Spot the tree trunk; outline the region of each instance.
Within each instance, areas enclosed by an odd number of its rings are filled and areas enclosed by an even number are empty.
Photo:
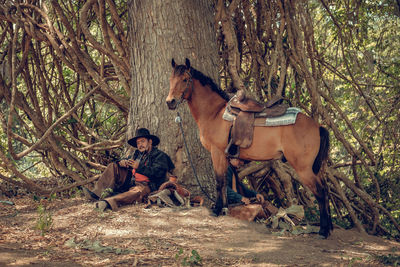
[[[202,194],[196,180],[188,158],[179,124],[175,123],[176,111],[168,110],[165,100],[169,90],[169,78],[172,70],[171,63],[173,57],[177,63],[183,64],[185,58],[189,58],[193,66],[219,83],[218,76],[218,53],[214,25],[214,12],[209,1],[159,0],[139,1],[133,0],[128,5],[130,24],[129,38],[131,54],[132,85],[127,137],[131,138],[138,127],[147,127],[150,132],[159,136],[161,141],[159,147],[170,155],[176,166],[175,172],[178,176],[179,181],[195,194]],[[215,196],[215,181],[209,152],[204,149],[199,140],[198,130],[186,104],[182,104],[178,110],[181,116],[186,140],[189,147],[190,155],[198,176],[200,184],[209,195]]]

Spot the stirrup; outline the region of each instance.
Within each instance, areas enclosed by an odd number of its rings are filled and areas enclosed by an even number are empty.
[[[174,207],[177,205],[175,205],[170,197],[171,193],[169,189],[165,189],[152,196],[152,198],[157,197],[157,204],[160,206],[161,203],[163,203],[168,206],[170,207]]]

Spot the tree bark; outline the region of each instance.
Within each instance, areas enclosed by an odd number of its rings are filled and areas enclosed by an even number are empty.
[[[171,0],[161,1],[156,0],[146,1],[134,1],[128,3],[128,9],[130,20],[130,28],[129,37],[131,57],[132,86],[127,138],[131,138],[138,127],[146,127],[154,134],[160,137],[160,148],[170,155],[176,166],[175,173],[179,176],[179,181],[195,194],[202,192],[198,186],[188,159],[179,125],[175,121],[176,111],[168,110],[165,100],[169,90],[169,78],[172,70],[171,63],[173,57],[178,64],[184,64],[185,58],[189,58],[192,66],[213,79],[218,85],[218,59],[216,39],[214,25],[214,12],[209,1],[204,0],[200,1]],[[183,127],[190,154],[201,185],[211,195],[215,194],[215,183],[210,154],[201,146],[197,127],[186,105],[182,104],[178,110],[182,118]]]

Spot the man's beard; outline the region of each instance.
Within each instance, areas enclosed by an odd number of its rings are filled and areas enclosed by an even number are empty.
[[[139,152],[144,154],[148,152],[149,150],[149,148],[147,147],[138,147]]]

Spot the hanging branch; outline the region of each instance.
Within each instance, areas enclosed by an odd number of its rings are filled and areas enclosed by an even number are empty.
[[[228,70],[233,82],[234,86],[240,90],[246,90],[243,82],[239,75],[240,65],[240,58],[239,54],[238,49],[237,39],[235,38],[234,29],[231,18],[234,11],[238,6],[238,0],[233,0],[229,5],[229,7],[226,7],[226,0],[218,0],[216,8],[216,21],[221,22],[222,32],[225,38],[226,43],[227,47],[228,61]]]
[[[1,37],[7,57],[0,60],[0,65],[9,64],[12,71],[10,79],[0,75],[0,99],[6,100],[8,117],[1,116],[3,132],[7,133],[8,151],[14,160],[23,160],[29,155],[41,155],[41,162],[50,168],[52,172],[58,175],[65,175],[77,181],[83,181],[82,177],[92,177],[96,170],[102,170],[107,162],[102,149],[109,149],[111,156],[124,145],[124,128],[118,124],[123,122],[123,118],[108,129],[97,127],[103,119],[99,115],[103,110],[97,108],[95,103],[99,100],[105,105],[111,103],[126,114],[129,106],[129,99],[127,95],[130,91],[129,52],[122,21],[113,1],[103,2],[101,10],[96,4],[85,11],[94,10],[99,17],[86,18],[85,29],[89,32],[89,28],[99,25],[105,39],[109,37],[108,45],[100,48],[104,58],[99,67],[92,53],[96,48],[79,38],[83,37],[80,21],[74,9],[83,2],[60,6],[59,1],[53,1],[46,3],[29,4],[21,3],[8,3],[0,8],[0,26],[2,30]],[[15,175],[17,168],[7,168],[8,172]],[[59,19],[56,24],[49,18],[56,15]],[[121,84],[126,92],[118,92],[113,88],[120,88]],[[114,116],[125,118],[124,114],[114,112]],[[70,70],[77,75],[71,76],[66,69]],[[25,184],[27,188],[34,188],[31,184]],[[35,191],[48,192],[43,189],[35,189]],[[109,23],[110,16],[114,24]],[[88,155],[87,160],[81,155]],[[13,25],[17,26],[14,30]]]

